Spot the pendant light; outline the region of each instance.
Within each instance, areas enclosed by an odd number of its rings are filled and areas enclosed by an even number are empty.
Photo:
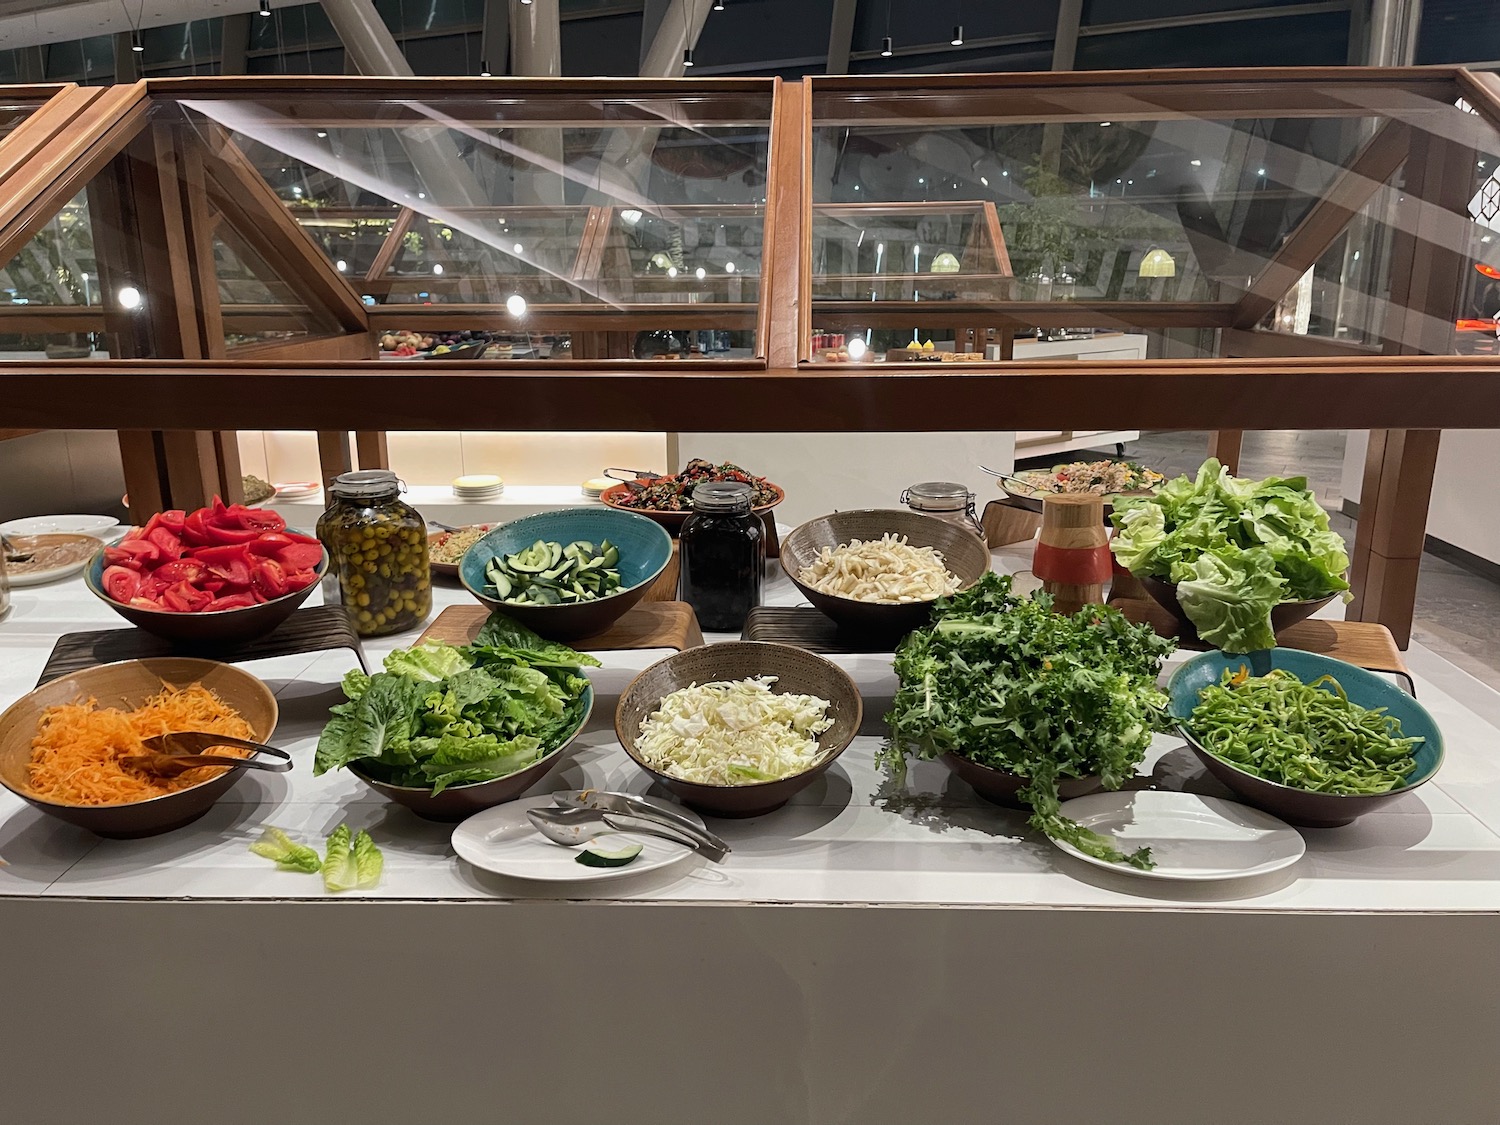
[[[712,8],[713,11],[724,11],[726,6],[725,4],[725,0],[714,0]]]
[[[693,68],[694,64],[692,48],[685,48],[683,52],[683,64],[684,68]]]
[[[144,46],[141,33],[139,29],[133,29],[131,32],[131,50],[136,53],[140,53],[144,52]]]
[[[893,53],[893,39],[889,36],[885,36],[882,41],[882,47],[880,55],[887,58],[892,57]]]
[[[270,17],[272,13],[270,4],[270,0],[259,0],[259,14],[263,17]]]
[[[482,60],[480,66],[480,77],[488,78],[492,76],[492,72],[487,61]]]
[[[964,44],[964,32],[962,24],[956,24],[953,30],[953,36],[951,40],[951,46],[960,47]]]

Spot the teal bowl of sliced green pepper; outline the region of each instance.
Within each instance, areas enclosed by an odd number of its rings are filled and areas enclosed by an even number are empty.
[[[1248,654],[1202,653],[1181,665],[1169,680],[1170,709],[1190,747],[1211,774],[1246,802],[1303,828],[1342,826],[1424,784],[1438,772],[1444,756],[1443,738],[1434,717],[1413,697],[1377,674],[1333,658],[1295,649],[1280,648]]]

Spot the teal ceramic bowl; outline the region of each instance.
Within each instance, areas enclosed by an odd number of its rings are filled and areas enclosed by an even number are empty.
[[[488,533],[465,553],[459,565],[459,579],[475,598],[490,609],[502,612],[546,638],[564,641],[590,637],[603,632],[641,600],[669,563],[672,553],[672,537],[659,523],[635,514],[602,507],[588,507],[541,513],[507,523]],[[619,548],[622,589],[609,597],[587,602],[541,606],[503,603],[486,590],[485,569],[491,558],[516,552],[539,541],[567,544],[581,539],[598,543],[606,538]]]
[[[1431,780],[1441,766],[1445,749],[1441,733],[1432,715],[1409,694],[1370,671],[1332,658],[1294,649],[1279,648],[1250,654],[1232,655],[1216,651],[1204,652],[1181,665],[1169,679],[1170,709],[1185,739],[1209,772],[1244,800],[1292,824],[1307,827],[1334,827],[1343,825]],[[1219,682],[1226,669],[1232,672],[1248,666],[1252,675],[1263,675],[1274,668],[1289,671],[1306,683],[1328,674],[1338,681],[1352,702],[1366,708],[1383,708],[1401,723],[1403,735],[1425,738],[1416,755],[1417,768],[1400,788],[1374,795],[1340,795],[1306,791],[1253,776],[1208,752],[1195,738],[1188,722],[1203,689]]]

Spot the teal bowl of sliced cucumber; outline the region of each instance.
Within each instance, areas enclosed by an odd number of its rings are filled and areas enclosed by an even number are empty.
[[[603,633],[646,595],[672,559],[672,539],[664,527],[645,517],[608,508],[589,507],[541,513],[507,523],[489,532],[466,552],[459,565],[460,581],[479,602],[514,618],[546,638],[572,641]]]

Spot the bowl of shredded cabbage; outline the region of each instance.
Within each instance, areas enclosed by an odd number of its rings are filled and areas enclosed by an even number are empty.
[[[850,510],[820,517],[796,528],[782,543],[781,566],[808,601],[845,629],[861,633],[900,636],[927,623],[936,600],[970,587],[989,570],[989,548],[977,535],[952,523],[910,510]]]
[[[855,684],[841,668],[817,655],[795,647],[761,642],[734,642],[686,650],[648,667],[625,689],[617,708],[615,726],[621,745],[639,766],[685,803],[703,812],[726,817],[757,816],[780,807],[821,775],[848,746],[861,725],[862,701]]]

